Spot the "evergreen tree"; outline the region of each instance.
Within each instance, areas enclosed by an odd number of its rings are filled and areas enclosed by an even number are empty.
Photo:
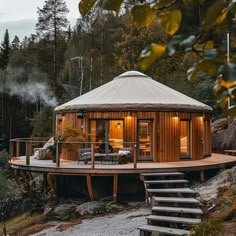
[[[70,24],[69,25],[67,31],[67,42],[69,42],[72,36],[72,30]]]
[[[11,43],[11,48],[14,49],[19,49],[20,47],[20,41],[18,36],[16,34],[12,42]]]
[[[49,1],[45,1],[45,4],[42,9],[38,8],[38,21],[36,25],[36,30],[39,36],[43,37],[48,36],[50,40],[52,36],[52,38],[54,42],[53,51],[53,65],[54,70],[53,87],[55,92],[57,81],[57,42],[59,35],[66,26],[67,28],[68,22],[66,16],[69,11],[66,5],[66,2],[62,0],[47,0]]]
[[[8,64],[9,58],[10,47],[9,36],[8,30],[7,29],[4,35],[4,39],[2,43],[1,42],[0,51],[0,69],[5,70]]]

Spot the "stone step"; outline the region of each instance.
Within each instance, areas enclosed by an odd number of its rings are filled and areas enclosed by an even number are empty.
[[[144,232],[156,232],[168,235],[187,236],[190,235],[190,231],[186,230],[171,228],[156,226],[148,225],[144,225],[138,228],[141,230],[139,231]]]
[[[189,198],[173,197],[153,197],[153,200],[157,202],[165,202],[169,203],[167,202],[174,203],[186,203],[195,204],[199,204],[199,201],[197,199],[193,198]]]
[[[164,173],[163,171],[163,173],[159,172],[160,173],[141,173],[141,176],[147,177],[152,176],[183,176],[184,174],[185,173],[179,172],[168,172]]]
[[[154,206],[153,208],[152,206],[152,211],[167,212],[183,213],[198,214],[203,214],[202,210],[197,208],[190,208],[174,207],[168,207]]]
[[[171,222],[176,223],[191,224],[189,225],[197,224],[201,223],[201,219],[191,218],[176,217],[166,216],[153,215],[149,215],[149,216],[145,218],[148,220],[158,221]]]
[[[156,189],[152,189],[148,188],[146,191],[149,193],[188,193],[195,194],[196,192],[189,188],[172,188]]]
[[[147,184],[170,184],[174,183],[172,184],[177,183],[186,183],[190,182],[188,180],[180,179],[178,180],[144,180],[144,183]]]

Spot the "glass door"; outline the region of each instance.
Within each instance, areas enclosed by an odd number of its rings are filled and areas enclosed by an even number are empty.
[[[183,158],[190,158],[190,121],[188,120],[180,120],[180,157]]]
[[[95,145],[95,152],[102,152],[106,153],[113,152],[118,152],[121,147],[123,147],[123,120],[111,120],[101,119],[97,119],[95,120],[91,120],[90,123],[90,127],[91,141],[96,144]]]
[[[152,138],[153,122],[154,121],[145,119],[141,120],[142,119],[138,120],[138,160],[152,160]]]

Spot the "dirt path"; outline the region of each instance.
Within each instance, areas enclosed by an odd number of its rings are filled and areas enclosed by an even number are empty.
[[[134,209],[115,214],[111,214],[104,216],[97,217],[90,219],[82,220],[81,224],[77,224],[76,226],[72,226],[61,232],[59,226],[63,223],[52,222],[55,226],[51,227],[31,236],[116,236],[120,235],[129,236],[138,236],[139,232],[138,227],[146,223],[145,217],[151,212],[149,208],[140,207],[142,208]]]

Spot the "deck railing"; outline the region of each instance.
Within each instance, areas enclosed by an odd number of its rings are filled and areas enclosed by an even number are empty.
[[[95,169],[96,163],[95,155],[98,151],[97,152],[97,147],[102,143],[94,142],[69,141],[63,141],[55,140],[54,143],[45,147],[45,144],[48,142],[49,138],[18,138],[14,139],[11,139],[10,142],[9,153],[10,151],[10,161],[17,157],[25,157],[25,164],[28,166],[32,165],[30,164],[31,157],[35,156],[36,150],[48,150],[48,146],[53,146],[55,151],[54,160],[56,169],[61,167],[61,153],[62,149],[66,150],[70,146],[74,147],[77,151],[76,155],[79,156],[78,150],[81,148],[91,148],[91,169]],[[113,141],[112,145],[122,147],[126,147],[131,148],[132,152],[132,156],[133,168],[136,169],[137,167],[137,142],[130,142],[114,143]],[[117,153],[119,148],[115,148],[115,153]],[[79,161],[79,157],[76,158],[78,159],[73,161]],[[103,153],[109,155],[109,152]],[[106,144],[111,144],[110,142]],[[88,165],[89,168],[89,164]]]

